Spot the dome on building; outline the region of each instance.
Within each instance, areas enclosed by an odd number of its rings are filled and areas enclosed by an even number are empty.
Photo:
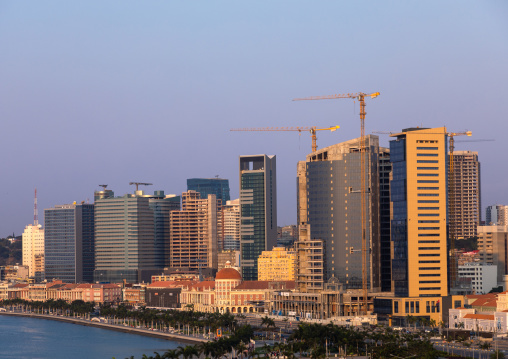
[[[242,280],[242,277],[240,273],[235,269],[226,267],[226,268],[221,269],[216,275],[216,280]]]

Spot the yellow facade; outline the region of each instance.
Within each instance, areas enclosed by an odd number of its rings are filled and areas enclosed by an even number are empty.
[[[263,251],[261,255],[258,259],[258,281],[294,281],[296,274],[296,252],[287,250],[283,247],[274,247],[272,251]]]
[[[447,269],[448,265],[447,240],[447,135],[445,127],[428,129],[414,129],[395,135],[400,139],[405,137],[406,145],[406,173],[407,213],[408,293],[408,297],[421,297],[424,303],[428,300],[422,297],[439,297],[448,296],[448,280]]]

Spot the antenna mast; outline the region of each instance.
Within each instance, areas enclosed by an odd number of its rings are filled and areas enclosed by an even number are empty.
[[[37,189],[35,188],[34,206],[34,226],[38,226],[38,217],[37,200]]]

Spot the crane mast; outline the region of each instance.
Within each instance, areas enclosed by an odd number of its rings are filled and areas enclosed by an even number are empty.
[[[348,98],[358,100],[360,104],[360,125],[361,129],[360,142],[361,181],[360,195],[361,197],[361,220],[362,262],[362,280],[363,302],[363,307],[366,315],[368,312],[368,286],[367,263],[367,255],[370,248],[367,248],[366,229],[366,222],[367,218],[366,211],[366,194],[367,194],[365,170],[367,168],[365,163],[367,150],[365,144],[365,118],[366,114],[365,107],[365,97],[375,98],[381,94],[378,92],[368,94],[361,92],[357,93],[338,94],[323,96],[314,96],[302,98],[296,98],[292,101],[317,100]]]

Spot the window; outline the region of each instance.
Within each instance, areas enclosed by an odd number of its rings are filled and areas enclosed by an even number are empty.
[[[414,313],[415,311],[415,307],[414,303],[415,305],[414,301],[411,301],[410,303],[410,307],[411,313]]]
[[[394,304],[394,313],[398,313],[399,311],[399,303],[395,301]]]
[[[417,167],[417,170],[439,170],[439,167]]]
[[[418,190],[439,190],[439,187],[417,187]]]
[[[419,232],[418,237],[438,237],[441,235],[434,233],[420,233]]]
[[[439,227],[418,227],[418,230],[438,230],[441,228]]]
[[[439,183],[439,181],[437,180],[417,180],[417,183]]]
[[[418,193],[418,196],[429,197],[427,196],[431,196],[435,197],[440,195],[436,193]]]
[[[421,263],[440,263],[440,261],[438,260],[430,260],[428,261],[422,260],[418,262]]]
[[[420,247],[417,249],[422,250],[438,250],[441,248],[437,247]]]
[[[440,277],[440,274],[419,274],[419,277]]]
[[[419,301],[415,302],[415,307],[416,313],[419,313],[419,309],[420,311],[419,306],[419,302],[417,302]]]
[[[419,240],[418,243],[439,243],[442,241],[438,240]]]
[[[438,147],[417,147],[417,150],[438,150]]]
[[[438,270],[441,268],[439,267],[419,267],[419,270]]]
[[[409,302],[407,301],[406,300],[405,305],[406,313],[409,313]]]
[[[438,287],[420,287],[419,289],[422,291],[436,290],[440,290],[442,288]]]
[[[420,157],[424,157],[422,156],[429,157],[436,157],[439,155],[435,153],[418,153],[417,156]]]
[[[439,223],[439,220],[419,220],[418,223]]]
[[[438,160],[417,160],[417,163],[438,163]]]
[[[418,207],[418,210],[439,210],[439,207]]]
[[[418,173],[417,176],[422,177],[437,177],[440,176],[436,173]]]
[[[433,257],[440,256],[440,254],[419,254],[419,257]]]

